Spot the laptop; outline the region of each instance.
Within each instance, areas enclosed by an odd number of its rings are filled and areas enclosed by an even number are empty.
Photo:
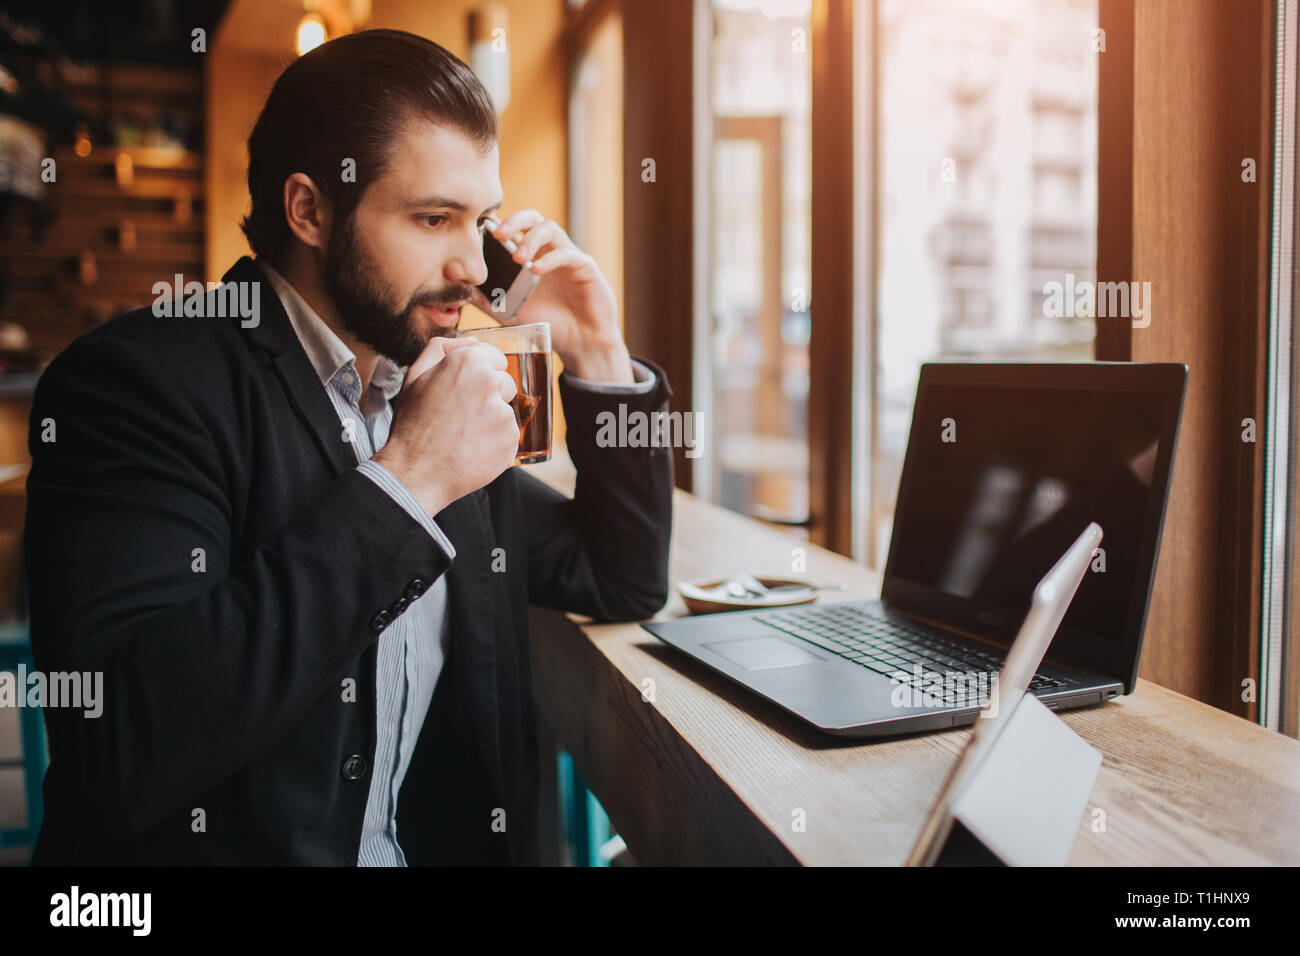
[[[973,723],[981,705],[946,688],[940,698],[909,692],[947,675],[996,674],[1027,611],[1037,582],[1090,522],[1105,528],[1106,544],[1100,547],[1029,688],[1051,710],[1094,705],[1134,690],[1186,385],[1187,367],[1181,363],[926,363],[920,372],[880,599],[703,615],[641,625],[650,633],[823,731],[842,736],[880,736],[915,732]]]
[[[1034,592],[1030,609],[1008,654],[991,695],[992,699],[947,778],[907,861],[912,866],[929,866],[941,862],[946,850],[955,863],[961,859],[964,842],[960,839],[949,845],[955,826],[954,808],[970,788],[1025,694],[1083,578],[1092,563],[1094,552],[1102,538],[1102,529],[1095,523],[1089,525],[1071,547],[1040,581]]]

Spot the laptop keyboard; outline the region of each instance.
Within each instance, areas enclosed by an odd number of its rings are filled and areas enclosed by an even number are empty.
[[[945,674],[959,672],[963,675],[986,674],[989,682],[1001,669],[1004,656],[957,642],[894,617],[884,617],[878,608],[847,605],[825,605],[815,608],[802,608],[755,615],[754,619],[899,682],[911,684],[919,690],[928,686],[947,704],[965,703],[951,680],[945,681]],[[1064,686],[1062,681],[1036,674],[1028,687],[1032,693]]]

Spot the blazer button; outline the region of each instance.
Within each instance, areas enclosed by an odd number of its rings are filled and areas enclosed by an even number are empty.
[[[342,774],[345,779],[352,781],[357,780],[365,775],[367,767],[366,761],[360,755],[354,754],[345,760],[342,766]]]
[[[404,596],[409,600],[414,600],[423,594],[428,588],[428,584],[424,579],[417,577],[409,583]]]
[[[410,603],[409,599],[402,597],[396,600],[393,605],[389,609],[393,616],[397,616],[401,614],[406,610]]]
[[[372,619],[371,624],[373,630],[377,632],[382,630],[392,621],[392,616],[388,610],[379,610]]]

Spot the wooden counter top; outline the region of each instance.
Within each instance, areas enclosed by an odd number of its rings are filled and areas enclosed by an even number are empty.
[[[580,619],[537,609],[533,611],[533,671],[539,712],[611,818],[636,860],[643,865],[765,863],[896,865],[904,860],[948,770],[971,733],[968,728],[866,742],[848,742],[824,735],[659,641],[635,624],[583,626]],[[1069,861],[1074,865],[1300,864],[1300,743],[1142,679],[1134,694],[1100,706],[1063,713],[1060,718],[1103,754],[1103,762]],[[848,586],[821,601],[878,597],[879,577],[858,564],[679,491],[676,496],[671,575],[673,581],[726,573],[741,563],[757,574],[788,574],[795,547],[807,549],[807,580]],[[573,478],[564,462],[551,462],[535,472],[568,492]],[[676,593],[656,620],[686,613]],[[807,830],[795,832],[795,811],[803,810]]]

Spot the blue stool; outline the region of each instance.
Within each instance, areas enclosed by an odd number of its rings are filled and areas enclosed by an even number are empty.
[[[622,839],[611,834],[611,824],[603,808],[592,793],[588,790],[569,753],[562,750],[557,755],[558,784],[565,827],[565,841],[571,865],[581,867],[608,867],[612,858],[624,847]]]
[[[0,760],[0,767],[21,766],[24,770],[27,818],[26,826],[19,828],[0,828],[0,849],[13,845],[34,847],[43,815],[42,782],[48,762],[42,712],[38,709],[24,707],[19,709],[22,747],[23,754],[21,760]],[[26,621],[0,625],[0,670],[16,673],[19,664],[25,664],[29,672],[34,667]],[[25,689],[20,687],[17,692],[25,694]]]

